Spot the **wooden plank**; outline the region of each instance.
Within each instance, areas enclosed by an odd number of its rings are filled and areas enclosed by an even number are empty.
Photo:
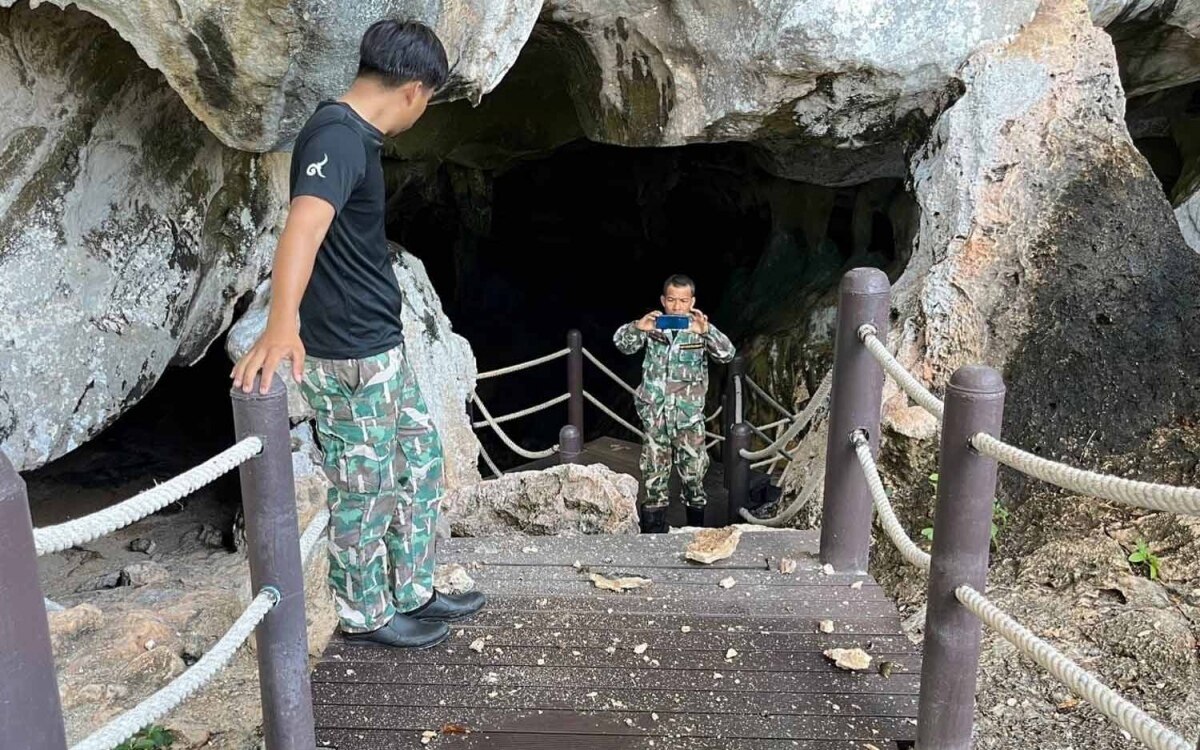
[[[806,693],[853,692],[876,694],[915,694],[919,688],[919,674],[904,673],[884,677],[874,672],[853,673],[842,671],[816,672],[741,671],[736,669],[700,670],[654,668],[548,667],[451,665],[366,663],[350,666],[335,662],[321,662],[313,673],[313,682],[331,683],[494,686],[498,688],[519,686],[568,688],[673,689],[704,691],[735,692],[776,690],[780,692]]]
[[[892,612],[895,607],[879,586],[870,586],[855,590],[845,586],[777,586],[747,583],[742,574],[751,571],[726,571],[725,576],[733,580],[730,587],[721,586],[718,582],[682,582],[662,581],[649,572],[642,573],[651,582],[638,588],[619,592],[598,588],[591,581],[581,577],[574,580],[536,580],[536,576],[495,581],[476,579],[477,589],[486,592],[490,598],[517,596],[541,598],[545,596],[584,599],[607,602],[649,597],[698,601],[702,606],[711,604],[720,607],[722,603],[743,602],[749,599],[782,603],[800,602],[812,600],[886,602]]]
[[[862,648],[870,652],[911,654],[919,650],[907,637],[899,635],[861,635],[841,633],[765,633],[691,630],[685,634],[678,630],[648,629],[615,630],[611,628],[550,630],[542,627],[525,627],[518,629],[467,624],[454,626],[452,637],[447,646],[451,648],[464,648],[477,638],[485,638],[488,647],[513,647],[572,649],[606,648],[616,641],[623,643],[653,642],[655,647],[687,651],[723,650],[733,648],[742,653],[753,651],[821,652],[830,648]],[[326,648],[324,656],[329,659],[345,659],[358,650],[368,647],[334,638]],[[437,660],[432,656],[422,657],[427,661]]]
[[[683,559],[691,534],[447,540],[439,551],[441,558],[463,562],[489,597],[488,608],[467,622],[454,625],[452,641],[428,652],[392,651],[334,640],[312,676],[321,739],[352,743],[355,750],[413,746],[423,732],[453,721],[480,730],[472,734],[436,736],[432,746],[552,748],[651,748],[720,748],[833,747],[892,748],[889,739],[911,739],[919,689],[920,650],[903,635],[895,605],[869,576],[824,573],[815,557],[817,532],[745,532],[732,558],[707,567]],[[889,676],[838,670],[821,652],[830,647],[862,648],[879,661],[894,662]],[[575,562],[607,575],[640,574],[653,580],[649,587],[619,594],[596,589]],[[784,577],[773,564],[785,555],[798,561],[795,573]],[[834,621],[834,634],[818,632],[822,619]],[[736,582],[730,589],[716,585],[728,575]],[[476,638],[483,638],[482,653],[468,648]]]
[[[456,708],[487,707],[495,709],[586,709],[611,708],[617,705],[634,712],[684,713],[740,714],[754,716],[766,713],[783,716],[795,715],[911,717],[916,714],[917,695],[866,695],[846,693],[795,695],[775,691],[759,692],[723,693],[672,690],[645,690],[631,691],[622,689],[590,690],[575,688],[516,687],[499,690],[490,687],[434,686],[415,691],[404,685],[371,685],[318,683],[314,688],[314,704],[352,706],[367,703],[373,706],[442,706]]]
[[[578,560],[588,565],[640,560],[644,563],[654,563],[654,558],[670,553],[670,560],[683,560],[683,551],[695,536],[690,532],[678,532],[666,534],[592,535],[544,537],[498,537],[476,538],[456,537],[440,542],[438,550],[442,559],[466,562],[473,560],[493,564],[501,562],[569,565]],[[733,558],[743,557],[748,562],[771,556],[790,556],[808,564],[814,564],[819,542],[819,532],[790,530],[747,530],[742,533]]]
[[[640,595],[606,596],[602,598],[584,598],[570,595],[496,594],[489,597],[489,606],[508,612],[531,612],[580,613],[594,612],[657,615],[684,614],[764,617],[793,617],[801,615],[819,619],[836,619],[846,617],[878,617],[895,616],[895,607],[890,601],[862,601],[808,598],[789,599],[761,596],[758,589],[740,599],[714,600],[698,597]]]
[[[616,636],[611,654],[604,648],[543,648],[520,646],[486,646],[482,652],[476,652],[462,643],[429,656],[409,651],[400,651],[386,656],[388,665],[436,663],[442,665],[475,665],[488,668],[499,666],[594,667],[624,669],[724,670],[757,671],[822,672],[831,670],[831,661],[819,652],[759,651],[740,652],[727,659],[728,648],[699,651],[680,651]],[[379,663],[380,655],[377,648],[357,646],[344,649],[341,654],[340,664],[353,668]],[[885,661],[894,663],[894,673],[914,672],[914,664],[907,650],[895,653],[872,652],[873,665]],[[647,647],[639,654],[634,649],[641,646]]]
[[[426,730],[451,724],[495,732],[534,732],[548,734],[604,734],[621,736],[682,737],[689,736],[761,739],[870,740],[880,737],[904,737],[915,729],[910,719],[894,717],[806,716],[753,716],[699,713],[654,715],[650,713],[624,710],[579,712],[570,710],[528,710],[506,711],[487,708],[399,707],[370,705],[365,707],[325,706],[326,726],[342,729]]]
[[[465,735],[440,734],[427,746],[421,744],[421,731],[318,729],[318,747],[330,750],[409,750],[413,748],[428,747],[437,750],[448,747],[457,750],[562,750],[567,747],[573,750],[798,750],[857,750],[895,750],[895,744],[882,741],[805,741],[802,746],[794,740],[758,740],[738,739],[733,746],[728,738],[673,737],[637,737],[590,734],[556,734],[480,731]]]
[[[554,580],[569,581],[580,580],[589,581],[588,574],[595,572],[611,578],[628,575],[640,575],[651,578],[655,583],[671,583],[705,585],[714,585],[731,573],[723,569],[701,566],[666,568],[654,568],[634,564],[585,566],[578,569],[571,565],[475,565],[466,571],[478,582],[495,585],[507,580],[548,581]],[[826,575],[814,567],[797,569],[795,573],[786,575],[774,569],[745,569],[734,574],[739,583],[776,586],[817,586],[829,588],[849,588],[851,584],[860,583],[861,589],[882,589],[866,575],[844,574]]]
[[[552,630],[593,629],[609,630],[654,629],[678,631],[685,626],[692,628],[693,632],[758,633],[818,633],[821,619],[832,619],[836,632],[860,635],[902,635],[899,618],[894,613],[883,616],[846,616],[835,618],[824,618],[806,615],[750,616],[706,613],[703,617],[693,614],[666,614],[542,611],[506,611],[493,608],[484,610],[459,627],[505,627],[514,629],[535,626]]]

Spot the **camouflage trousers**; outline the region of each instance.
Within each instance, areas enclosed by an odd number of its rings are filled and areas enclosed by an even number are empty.
[[[672,467],[677,467],[681,478],[684,502],[691,507],[702,508],[707,504],[703,481],[710,462],[705,445],[705,435],[703,419],[680,427],[673,409],[667,409],[663,414],[652,419],[643,418],[646,437],[643,443],[640,465],[646,497],[644,507],[649,509],[664,508],[669,505],[669,480]]]
[[[397,611],[403,613],[417,608],[432,598],[436,523],[444,491],[442,446],[402,346],[361,360],[325,360],[307,357],[302,387],[306,399],[316,412],[317,433],[323,452],[323,468],[332,485],[328,493],[330,582],[342,631],[365,632],[385,625]]]

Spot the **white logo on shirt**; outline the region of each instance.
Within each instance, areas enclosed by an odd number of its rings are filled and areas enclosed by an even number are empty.
[[[322,170],[324,165],[328,162],[328,155],[324,153],[324,158],[319,162],[315,162],[307,166],[306,173],[308,176],[312,176],[316,175],[325,178]]]

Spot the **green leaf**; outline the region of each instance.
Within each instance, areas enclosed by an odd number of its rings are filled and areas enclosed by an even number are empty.
[[[921,530],[921,536],[928,540],[932,541],[934,533],[933,527],[926,527]]]

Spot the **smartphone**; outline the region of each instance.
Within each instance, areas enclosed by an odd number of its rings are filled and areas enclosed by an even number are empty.
[[[688,315],[682,315],[664,314],[655,318],[655,328],[661,330],[685,330],[689,328],[692,318]]]

